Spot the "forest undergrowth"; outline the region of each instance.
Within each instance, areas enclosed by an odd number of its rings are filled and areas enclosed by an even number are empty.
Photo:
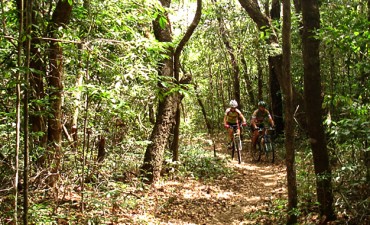
[[[30,192],[30,224],[197,224],[285,224],[287,199],[286,172],[281,150],[278,150],[278,158],[274,164],[266,162],[253,162],[249,154],[250,141],[244,141],[244,148],[242,153],[243,163],[239,165],[236,159],[232,160],[230,154],[222,138],[215,138],[215,145],[209,140],[202,138],[189,140],[181,150],[181,161],[177,162],[166,161],[163,167],[162,179],[154,185],[147,185],[139,178],[137,170],[109,170],[110,166],[103,166],[94,169],[96,176],[92,179],[86,179],[83,192],[76,177],[72,179],[72,174],[61,176],[60,184],[58,188],[57,197],[39,187],[32,186]],[[12,220],[11,195],[6,196],[2,193],[0,207],[3,212],[7,212],[0,217],[0,224],[15,224]],[[300,214],[300,224],[320,224],[320,219],[317,213],[308,209],[314,209],[314,204],[305,206],[308,210],[304,215]],[[122,157],[121,167],[128,158]],[[214,157],[214,146],[216,150],[216,157]],[[135,162],[138,168],[140,161]]]

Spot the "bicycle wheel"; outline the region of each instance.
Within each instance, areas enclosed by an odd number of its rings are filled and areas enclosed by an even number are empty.
[[[274,147],[272,142],[267,142],[269,143],[265,143],[266,159],[266,161],[268,161],[272,163],[274,163],[275,156],[275,152]]]
[[[242,145],[240,137],[236,136],[234,139],[235,152],[236,151],[238,155],[238,161],[240,165],[242,160],[241,158],[241,155]]]
[[[271,137],[268,135],[266,135],[264,139],[265,143],[264,142],[264,146],[266,161],[274,163],[275,153],[273,145],[273,142],[271,141]]]
[[[234,157],[235,147],[234,140],[232,143],[231,157],[232,160]]]

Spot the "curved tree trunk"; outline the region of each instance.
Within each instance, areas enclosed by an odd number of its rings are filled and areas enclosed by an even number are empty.
[[[323,120],[321,88],[321,84],[319,48],[320,41],[314,38],[316,30],[320,28],[320,23],[319,4],[317,0],[307,0],[302,2],[303,28],[302,38],[303,50],[304,76],[304,91],[307,114],[308,133],[310,139],[313,156],[317,187],[317,197],[320,204],[320,212],[326,221],[334,220],[335,216],[333,208],[333,198],[331,182],[331,171],[328,152],[323,124]]]
[[[185,45],[188,41],[199,23],[201,16],[201,11],[202,7],[201,4],[201,0],[197,0],[197,8],[195,16],[192,22],[186,32],[184,36],[177,47],[175,51],[174,58],[174,76],[177,82],[179,82],[180,62],[180,56],[183,49]],[[173,161],[178,161],[179,159],[179,136],[180,132],[181,114],[180,108],[178,105],[178,107],[175,118],[174,131],[174,137],[171,145],[171,149],[173,153]],[[189,78],[191,79],[191,75]],[[180,105],[180,101],[178,104]]]
[[[183,97],[179,92],[175,92],[165,95],[169,90],[159,84],[159,88],[161,89],[163,98],[159,103],[156,121],[150,138],[151,144],[148,145],[144,156],[144,162],[141,168],[142,175],[146,178],[149,183],[154,183],[159,180],[163,161],[164,150],[170,134],[171,129],[175,121],[175,117],[181,101]],[[197,9],[196,14],[192,23],[177,47],[175,54],[172,47],[168,47],[166,54],[169,57],[159,64],[159,72],[160,76],[173,78],[181,84],[190,83],[191,77],[183,77],[179,82],[179,60],[181,52],[187,41],[188,41],[200,20],[201,12],[201,0],[197,0]],[[171,42],[172,40],[171,24],[168,22],[164,28],[159,25],[159,16],[153,23],[154,34],[157,40],[161,42]],[[171,0],[160,0],[161,4],[166,8],[170,7]],[[167,21],[169,21],[168,16],[166,13]]]

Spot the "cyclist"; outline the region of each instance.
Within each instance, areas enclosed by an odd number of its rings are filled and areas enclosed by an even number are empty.
[[[271,127],[275,127],[274,122],[270,113],[266,108],[266,103],[263,101],[259,101],[258,104],[258,109],[253,112],[251,120],[251,128],[253,133],[252,138],[252,146],[255,150],[256,146],[256,142],[259,135],[259,131],[258,133],[259,128],[262,128],[264,133],[265,131],[266,133],[265,121],[266,123],[266,119],[271,126]]]
[[[233,126],[237,125],[237,131],[240,136],[240,126],[239,122],[241,119],[243,127],[244,126],[246,126],[246,120],[245,118],[239,109],[237,109],[238,105],[237,101],[235,100],[231,100],[229,104],[230,108],[227,108],[225,112],[224,119],[224,125],[228,130],[228,147],[231,148],[232,144],[231,144],[233,136],[233,131],[232,126],[235,125]]]

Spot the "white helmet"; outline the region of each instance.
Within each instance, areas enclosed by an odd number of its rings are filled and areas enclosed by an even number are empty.
[[[231,106],[229,107],[235,108],[239,105],[238,104],[236,100],[231,100],[229,104]]]

